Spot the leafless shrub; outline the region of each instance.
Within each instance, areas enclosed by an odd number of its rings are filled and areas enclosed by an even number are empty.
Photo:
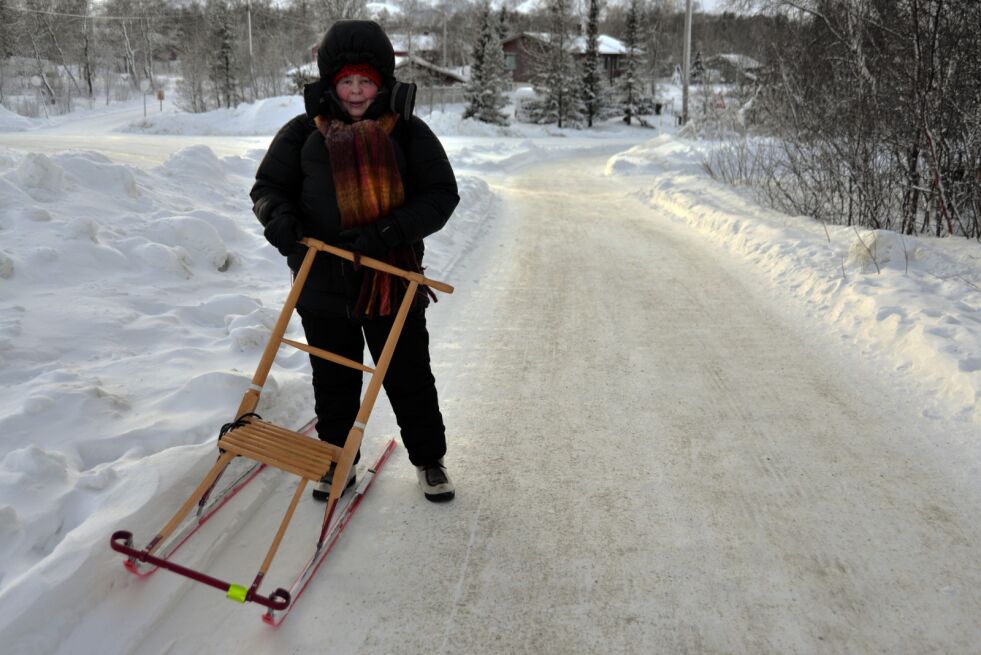
[[[957,235],[981,239],[981,98],[976,81],[981,78],[981,4],[974,0],[907,0],[896,4],[877,0],[767,0],[762,4],[790,18],[785,42],[774,44],[770,68],[752,112],[755,125],[778,137],[779,144],[760,165],[742,160],[764,154],[760,149],[730,148],[728,165],[716,160],[711,167],[721,176],[739,177],[749,170],[763,197],[780,209],[809,214],[830,223],[900,231],[905,234]]]

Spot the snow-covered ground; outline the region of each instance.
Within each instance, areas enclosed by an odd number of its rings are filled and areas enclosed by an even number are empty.
[[[213,455],[215,431],[238,406],[289,281],[282,259],[263,239],[247,198],[252,176],[272,133],[302,109],[298,98],[279,98],[236,109],[192,116],[169,109],[144,119],[142,102],[72,120],[60,118],[55,128],[0,112],[0,493],[0,636],[6,653],[185,652],[189,644],[162,638],[153,627],[182,602],[196,610],[221,601],[212,591],[153,580],[154,594],[145,593],[108,548],[108,534],[122,526],[143,537],[165,520]],[[713,144],[678,139],[666,123],[659,132],[608,125],[588,133],[531,126],[493,128],[464,121],[451,109],[422,114],[442,137],[459,176],[462,202],[447,228],[427,241],[427,274],[474,293],[484,271],[481,266],[531,234],[503,215],[502,193],[514,202],[526,171],[549,163],[566,172],[599,159],[605,163],[579,198],[584,212],[621,207],[629,195],[633,214],[606,216],[610,222],[670,222],[694,235],[720,259],[738,261],[763,294],[787,309],[802,334],[836,336],[842,358],[902,392],[905,410],[922,419],[931,433],[949,432],[950,483],[976,502],[981,486],[981,249],[973,242],[899,237],[893,234],[831,227],[761,209],[743,192],[712,182],[700,168],[702,153]],[[269,420],[294,427],[309,417],[311,404],[307,355],[283,349],[262,398],[261,413]],[[453,329],[482,327],[475,317],[455,315],[453,295],[430,311],[442,382],[480,376],[482,363],[454,345]],[[244,639],[258,639],[260,652],[282,651],[274,636],[255,637],[256,609],[246,606],[222,623]],[[377,488],[379,507],[395,522],[409,485]],[[394,420],[383,403],[368,429],[376,435],[394,432]],[[468,405],[488,402],[474,397],[457,405],[451,396],[451,424],[467,425]],[[357,646],[358,651],[379,652],[404,626]],[[516,347],[496,332],[481,352],[509,352]],[[554,394],[542,400],[574,416],[581,406]],[[348,557],[368,565],[378,549],[353,546]],[[150,152],[146,162],[119,154],[130,142]],[[951,635],[980,637],[977,625],[951,627]],[[289,619],[309,632],[316,624],[316,613]],[[411,585],[397,570],[387,570],[387,585]],[[480,448],[460,435],[461,459]],[[479,515],[460,516],[472,539]],[[214,626],[189,626],[189,634],[204,635]],[[832,650],[851,650],[846,633]],[[596,482],[615,495],[617,480]],[[447,631],[459,609],[447,607]],[[977,603],[976,590],[955,598]],[[227,544],[228,533],[203,537]],[[653,652],[637,645],[612,651]],[[620,197],[604,195],[613,181]],[[255,497],[239,518],[261,504]],[[275,480],[260,488],[278,494]],[[198,550],[199,566],[213,561]],[[125,610],[126,626],[113,622]],[[541,216],[544,225],[563,217]]]

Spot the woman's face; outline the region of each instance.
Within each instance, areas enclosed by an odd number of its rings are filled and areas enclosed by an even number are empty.
[[[355,121],[360,120],[378,93],[378,87],[370,78],[357,74],[352,74],[342,78],[336,83],[335,90],[343,108]]]

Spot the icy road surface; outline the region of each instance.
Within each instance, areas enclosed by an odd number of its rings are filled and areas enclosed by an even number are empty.
[[[924,419],[849,353],[797,326],[746,270],[666,214],[636,200],[637,179],[601,177],[605,155],[540,163],[515,174],[486,176],[504,200],[499,218],[454,284],[458,290],[430,311],[434,361],[451,442],[448,464],[459,488],[456,501],[439,507],[423,501],[402,449],[397,452],[302,602],[279,631],[260,624],[258,607],[230,604],[217,593],[162,574],[123,589],[86,623],[89,632],[108,622],[129,626],[127,642],[113,647],[140,653],[244,651],[290,653],[648,653],[975,652],[981,640],[981,532],[977,491],[960,486],[936,450],[949,426]],[[223,549],[196,561],[247,584],[288,501],[292,486],[273,478],[268,501],[252,496],[249,513],[232,534],[208,533]],[[290,565],[307,555],[319,507],[306,498],[266,585],[287,584]],[[138,629],[157,593],[183,585],[179,598]],[[382,419],[369,426],[366,460],[394,425]]]

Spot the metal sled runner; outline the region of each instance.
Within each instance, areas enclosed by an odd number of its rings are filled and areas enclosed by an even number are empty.
[[[258,367],[235,415],[237,419],[224,427],[218,441],[219,457],[199,485],[171,519],[142,549],[134,549],[132,532],[122,530],[115,532],[111,539],[111,549],[129,556],[124,566],[135,574],[146,575],[158,568],[163,568],[226,592],[227,597],[242,603],[255,602],[267,608],[264,620],[275,625],[281,622],[340,534],[377,471],[386,461],[396,444],[391,440],[341,512],[335,513],[363,438],[366,424],[376,400],[410,308],[420,284],[450,294],[454,287],[411,272],[307,238],[303,240],[308,250],[265,348]],[[284,338],[285,333],[315,258],[321,251],[404,279],[407,287],[375,369],[316,347]],[[227,582],[171,561],[170,557],[193,533],[262,469],[268,466],[299,476],[297,488],[256,576],[250,587]],[[357,416],[342,449],[306,435],[312,424],[299,433],[264,421],[255,414],[262,389],[279,348],[284,343],[331,362],[372,374]],[[259,590],[308,482],[321,480],[333,463],[335,469],[318,541],[314,553],[289,590],[278,588],[264,597]],[[215,492],[218,481],[232,460],[239,457],[252,461],[251,466],[220,492]],[[197,505],[195,520],[186,524],[185,520]]]

